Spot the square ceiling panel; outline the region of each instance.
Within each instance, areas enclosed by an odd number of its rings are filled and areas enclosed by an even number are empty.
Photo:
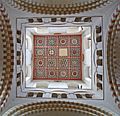
[[[63,35],[34,35],[33,42],[33,49],[34,49],[32,54],[33,54],[33,76],[33,80],[72,80],[81,80],[82,78],[82,36],[81,34],[71,35],[73,34],[69,35],[61,34]]]
[[[104,66],[103,65],[103,54],[100,54],[103,52],[102,29],[102,17],[96,17],[92,16],[90,22],[75,22],[75,17],[67,17],[65,21],[72,19],[73,22],[69,23],[55,22],[55,24],[46,22],[44,21],[50,21],[50,18],[42,18],[43,22],[42,23],[36,22],[38,18],[33,18],[33,23],[29,22],[29,18],[17,18],[16,26],[17,28],[16,32],[17,36],[16,35],[17,41],[16,45],[17,47],[17,60],[20,60],[19,62],[17,61],[17,90],[16,95],[21,98],[28,97],[33,97],[37,96],[37,94],[41,93],[43,98],[51,98],[53,94],[59,94],[58,96],[63,94],[67,94],[67,98],[91,99],[104,99],[103,93],[104,89],[103,82],[104,84],[103,74],[104,76],[103,70]],[[83,15],[81,18],[85,18]],[[94,25],[92,25],[94,21]]]

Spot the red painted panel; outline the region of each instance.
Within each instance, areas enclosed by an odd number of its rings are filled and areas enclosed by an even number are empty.
[[[34,35],[34,39],[33,42],[34,46],[33,55],[33,80],[81,80],[82,78],[82,38],[81,34],[77,34],[75,35]]]

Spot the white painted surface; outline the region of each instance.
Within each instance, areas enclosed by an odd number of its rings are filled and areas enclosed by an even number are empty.
[[[60,89],[66,88],[67,90],[68,86],[66,83],[53,83],[55,82],[51,83],[48,85],[48,88],[55,88],[59,89],[62,88]]]
[[[87,49],[86,48],[84,55],[85,57],[84,62],[86,66],[91,67],[91,48]]]
[[[31,64],[31,53],[27,48],[26,51],[26,66]]]

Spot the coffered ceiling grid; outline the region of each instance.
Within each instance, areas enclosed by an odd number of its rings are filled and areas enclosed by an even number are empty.
[[[16,8],[20,9],[24,11],[35,13],[48,14],[60,15],[73,14],[83,12],[88,11],[101,7],[105,6],[109,3],[110,3],[111,0],[96,0],[79,3],[65,4],[64,5],[60,4],[56,5],[57,4],[46,4],[48,3],[43,4],[31,1],[17,0],[8,0],[7,2],[9,3]]]

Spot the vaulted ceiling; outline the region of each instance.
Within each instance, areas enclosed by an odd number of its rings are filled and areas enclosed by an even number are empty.
[[[24,11],[25,10],[29,12],[35,13],[48,14],[62,15],[65,14],[73,14],[87,11],[97,9],[95,8],[103,7],[109,3],[110,3],[110,0],[87,0],[83,1],[79,0],[75,1],[77,0],[72,1],[72,0],[69,1],[69,0],[60,1],[62,0],[58,1],[52,0],[44,0],[46,1],[41,0],[37,1],[37,0],[28,1],[30,0],[23,1],[25,0],[9,0],[8,3],[10,3],[12,6],[17,7],[22,10]]]
[[[120,112],[120,56],[120,52],[119,48],[120,44],[120,1],[110,0],[1,0],[0,3],[0,47],[1,45],[0,52],[0,115],[7,116],[11,116],[32,115],[30,114],[39,115],[43,113],[43,116],[46,111],[53,111],[53,116],[56,111],[66,112],[72,112],[84,115],[101,115],[105,116],[117,115],[119,116]],[[32,23],[27,20],[31,19],[36,21],[35,17],[39,17],[39,21],[48,17],[52,18],[56,18],[57,20],[55,23],[56,25],[58,20],[62,22],[70,23],[71,19],[70,17],[68,21],[61,21],[65,18],[73,15],[77,15],[77,19],[79,24],[79,17],[86,16],[96,16],[94,17],[101,16],[103,19],[102,31],[103,33],[102,40],[97,40],[104,43],[102,44],[103,50],[103,73],[102,78],[103,76],[104,94],[104,98],[101,100],[93,100],[89,99],[89,100],[82,99],[80,95],[74,99],[70,99],[66,98],[64,99],[56,98],[58,99],[50,98],[45,98],[50,93],[46,93],[44,98],[44,99],[38,95],[40,97],[36,98],[35,96],[28,98],[17,98],[16,96],[17,84],[19,85],[21,83],[15,83],[18,81],[19,73],[17,74],[18,69],[17,64],[17,60],[21,57],[17,50],[17,44],[22,42],[18,39],[21,33],[20,30],[16,30],[16,21],[18,17],[25,18],[30,24]],[[54,24],[45,20],[44,22],[39,22],[40,24],[49,23]],[[99,43],[96,43],[96,47],[99,47]],[[100,77],[98,74],[96,77]],[[42,17],[44,14],[44,18]]]

